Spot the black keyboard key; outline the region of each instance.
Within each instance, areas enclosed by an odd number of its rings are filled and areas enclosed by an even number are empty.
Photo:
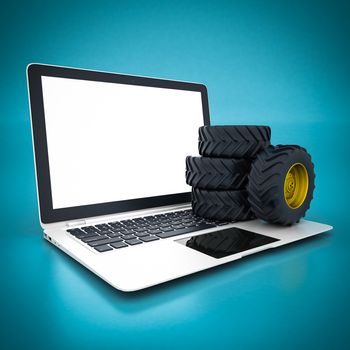
[[[152,230],[148,230],[148,233],[153,234],[161,233],[162,231],[158,229],[154,229]]]
[[[133,225],[128,225],[124,227],[125,229],[130,230],[138,227],[138,225],[136,224],[131,224]]]
[[[123,236],[119,233],[114,232],[110,233],[107,233],[107,236],[113,238]]]
[[[123,241],[123,238],[121,237],[111,237],[113,240],[113,242],[118,242]]]
[[[160,228],[159,227],[159,225],[151,225],[147,227],[149,228],[147,229],[152,230]]]
[[[125,235],[121,237],[125,240],[132,239],[136,238],[136,236],[132,234],[128,234],[130,235]]]
[[[130,230],[125,230],[122,232],[121,233],[125,235],[130,235],[134,234],[134,231]]]
[[[140,237],[140,241],[141,240],[144,242],[148,242],[152,241],[159,240],[159,238],[155,236],[147,236],[143,237]]]
[[[125,234],[127,230],[123,229],[115,231],[114,232],[122,234]]]
[[[134,229],[133,230],[133,231],[138,232],[144,232],[148,229],[144,228],[136,228]]]
[[[185,226],[180,224],[175,224],[177,225],[172,225],[172,227],[176,229],[180,229],[185,228]]]
[[[159,222],[156,220],[151,220],[153,221],[148,221],[145,223],[149,226],[153,226],[158,225],[162,222],[160,220]]]
[[[95,225],[95,228],[99,229],[101,231],[108,230],[110,228],[109,225],[105,224],[98,224],[100,225]]]
[[[110,245],[112,246],[112,247],[117,249],[129,246],[123,242],[117,242]]]
[[[111,228],[109,231],[112,233],[118,233],[123,229],[119,228]]]
[[[135,238],[135,239],[126,240],[125,242],[130,245],[136,245],[141,243],[143,242],[139,240]]]
[[[100,252],[103,252],[112,250],[114,249],[107,245],[100,245],[102,246],[97,246],[93,248]]]
[[[94,236],[87,237],[83,237],[81,240],[85,243],[92,242],[100,240],[108,239],[108,237],[103,235],[102,236],[98,235],[94,235]]]
[[[69,229],[66,231],[75,236],[86,235],[86,232],[78,228],[74,228],[76,229]]]
[[[93,226],[88,226],[90,227],[82,227],[80,228],[86,232],[97,232],[101,231],[99,230]]]
[[[181,220],[181,223],[185,223],[193,221],[192,220],[192,218],[188,217],[190,218],[185,218]]]
[[[120,229],[124,227],[122,224],[118,223],[112,223],[108,224],[114,229],[116,229],[120,228]]]
[[[96,233],[94,232],[89,233],[85,232],[80,234],[76,234],[73,236],[77,238],[80,239],[96,235]]]
[[[174,231],[175,229],[171,227],[163,227],[162,226],[161,231],[166,232]]]
[[[81,239],[88,237],[94,236],[97,234],[93,233],[84,233],[86,234],[76,235],[75,236],[76,238]]]
[[[110,238],[106,237],[108,238],[103,240],[98,240],[91,242],[87,242],[88,245],[92,247],[94,247],[100,245],[109,244],[117,242],[119,242],[122,240],[118,237],[119,238]]]
[[[147,232],[139,232],[134,234],[136,235],[134,236],[141,237],[149,236],[149,233]]]
[[[113,232],[110,230],[103,230],[98,232],[98,233],[102,235],[103,233],[103,235],[107,235]]]
[[[86,233],[83,235],[79,235],[75,236],[77,238],[82,239],[80,240],[87,238],[93,237],[100,236],[99,234],[95,233]]]
[[[123,220],[119,222],[125,226],[134,224],[133,220]]]
[[[162,220],[160,225],[165,225],[170,223],[173,221],[170,219],[165,219],[163,220]]]
[[[140,223],[144,222],[145,221],[144,218],[137,218],[133,219],[133,221],[139,224]]]
[[[87,232],[85,233],[92,234],[98,234],[101,232],[98,230],[88,230],[84,232]]]
[[[195,227],[187,228],[176,230],[174,231],[164,232],[157,234],[156,235],[161,238],[166,238],[179,235],[193,232],[210,228],[216,227],[215,225],[209,224],[202,224],[200,225]]]
[[[182,222],[178,220],[174,221],[173,220],[172,225],[180,225]]]
[[[91,232],[96,232],[99,230],[97,229],[93,226],[85,226],[87,227],[82,227],[81,229],[86,232],[93,231]]]
[[[196,223],[187,223],[183,225],[186,227],[194,227],[198,224]]]

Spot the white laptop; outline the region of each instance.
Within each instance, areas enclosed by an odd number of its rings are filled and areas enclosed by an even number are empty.
[[[30,64],[27,69],[40,217],[41,225],[44,231],[44,238],[90,270],[112,286],[122,291],[135,291],[230,262],[260,251],[280,246],[330,230],[331,226],[304,220],[298,224],[288,227],[270,225],[258,220],[243,222],[220,222],[210,221],[194,216],[191,211],[190,188],[185,182],[185,156],[197,154],[198,127],[210,123],[207,91],[205,86],[200,84],[36,64]],[[230,242],[230,244],[211,244],[213,236],[215,242]]]

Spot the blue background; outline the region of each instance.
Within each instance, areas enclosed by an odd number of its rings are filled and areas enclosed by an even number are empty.
[[[309,1],[305,2],[263,1],[138,1],[86,1],[13,1],[0,4],[0,63],[1,229],[1,288],[0,292],[1,344],[3,348],[117,348],[195,348],[344,349],[350,347],[350,273],[349,234],[348,230],[350,98],[349,60],[350,10],[348,1]],[[314,200],[307,218],[334,225],[334,230],[317,238],[261,255],[135,294],[123,294],[110,287],[42,239],[38,219],[25,70],[29,62],[37,62],[201,82],[208,85],[212,124],[269,124],[272,128],[272,143],[296,143],[305,146],[313,156],[317,175]]]

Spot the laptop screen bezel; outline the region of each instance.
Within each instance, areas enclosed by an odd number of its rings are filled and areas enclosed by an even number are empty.
[[[64,208],[53,209],[47,141],[41,76],[57,77],[93,81],[104,82],[182,90],[193,91],[197,91],[201,93],[204,125],[210,125],[209,110],[207,88],[202,84],[161,79],[95,71],[38,64],[30,64],[27,68],[27,74],[30,104],[36,172],[40,217],[42,223],[46,224],[98,216],[114,214],[130,211],[186,203],[190,201],[190,192],[177,193],[173,194],[95,204]]]

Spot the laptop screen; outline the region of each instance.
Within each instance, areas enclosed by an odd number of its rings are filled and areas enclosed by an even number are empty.
[[[47,150],[51,185],[52,209],[68,208],[103,203],[188,192],[191,188],[185,184],[185,156],[197,154],[198,129],[203,123],[202,95],[200,91],[196,91],[85,80],[51,76],[41,76],[42,93],[47,142]]]

